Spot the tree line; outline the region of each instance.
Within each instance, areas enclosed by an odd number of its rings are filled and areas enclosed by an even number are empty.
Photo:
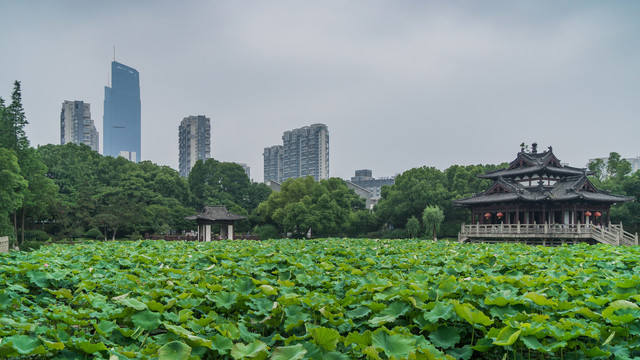
[[[47,145],[32,149],[24,130],[27,121],[22,107],[20,83],[15,81],[10,104],[0,98],[0,216],[0,236],[9,236],[19,244],[32,239],[98,238],[102,239],[139,238],[146,233],[159,234],[182,233],[196,226],[183,218],[201,211],[205,205],[225,205],[231,212],[248,217],[235,225],[235,231],[257,233],[263,239],[284,237],[331,237],[335,236],[389,238],[456,236],[462,223],[469,221],[469,210],[453,206],[453,200],[466,197],[485,190],[491,185],[491,180],[478,178],[478,175],[508,165],[454,165],[444,170],[424,166],[408,170],[397,176],[393,185],[382,187],[382,198],[372,211],[365,208],[365,201],[350,189],[345,181],[338,178],[316,181],[310,177],[286,180],[277,193],[264,184],[251,182],[240,165],[210,159],[197,161],[186,179],[175,170],[146,161],[135,163],[119,157],[103,156],[83,144]],[[592,180],[598,188],[638,198],[640,194],[640,173],[631,173],[631,165],[615,153],[611,153],[608,163],[600,161],[589,166],[594,175]],[[612,207],[612,221],[624,223],[626,229],[638,231],[640,204],[636,201]]]

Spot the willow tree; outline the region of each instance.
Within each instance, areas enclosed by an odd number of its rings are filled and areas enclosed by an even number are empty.
[[[425,232],[427,236],[433,235],[433,240],[437,242],[437,234],[444,219],[444,214],[442,210],[437,206],[427,206],[424,210],[422,215],[423,223],[425,228]]]

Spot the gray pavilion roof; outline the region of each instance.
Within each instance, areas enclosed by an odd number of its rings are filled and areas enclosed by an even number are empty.
[[[506,178],[519,177],[534,174],[544,174],[555,175],[560,177],[569,176],[575,176],[584,174],[589,175],[593,175],[589,170],[562,165],[559,159],[554,155],[551,146],[548,151],[529,153],[522,151],[518,153],[516,159],[511,162],[507,168],[499,169],[479,175],[480,178],[495,179],[501,177]]]
[[[237,221],[246,219],[246,217],[231,213],[227,210],[225,206],[205,206],[204,210],[202,213],[187,217],[184,218],[187,220],[196,220],[219,221]]]
[[[558,181],[554,185],[548,186],[541,185],[532,187],[525,187],[518,182],[512,179],[499,177],[489,189],[483,193],[480,193],[468,198],[455,200],[453,205],[460,206],[470,206],[493,203],[515,202],[517,201],[530,202],[551,201],[549,202],[562,201],[581,200],[611,204],[614,203],[631,201],[635,198],[609,193],[611,192],[596,189],[583,171],[582,175],[566,177]]]

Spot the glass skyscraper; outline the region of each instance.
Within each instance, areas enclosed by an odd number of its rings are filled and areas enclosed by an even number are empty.
[[[111,65],[111,87],[105,86],[103,129],[103,154],[112,157],[123,156],[138,163],[141,159],[141,109],[139,79],[138,71],[126,65],[113,61]]]

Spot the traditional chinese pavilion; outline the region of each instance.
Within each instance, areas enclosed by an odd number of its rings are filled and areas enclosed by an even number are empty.
[[[632,201],[632,197],[622,196],[596,189],[587,176],[592,174],[587,170],[563,165],[550,148],[543,152],[537,152],[537,144],[532,144],[531,152],[521,150],[507,168],[489,172],[478,176],[494,181],[488,190],[471,197],[454,201],[454,205],[470,208],[472,225],[463,225],[459,238],[460,241],[497,241],[518,240],[534,244],[553,244],[582,241],[594,243],[628,244],[637,243],[637,236],[624,232],[621,225],[610,225],[610,207],[616,203]]]
[[[233,239],[234,237],[233,225],[237,221],[246,219],[246,217],[231,213],[227,210],[225,206],[206,206],[203,212],[199,214],[184,218],[187,220],[195,220],[198,227],[198,241],[212,241],[211,227],[217,225],[220,227],[220,239]]]

